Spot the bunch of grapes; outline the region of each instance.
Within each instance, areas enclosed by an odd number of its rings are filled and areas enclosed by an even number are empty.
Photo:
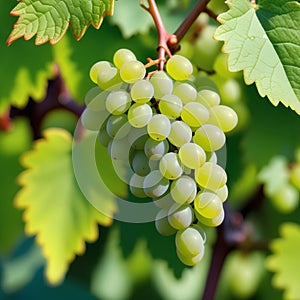
[[[128,182],[131,193],[138,198],[151,198],[159,208],[155,223],[158,232],[163,235],[176,234],[175,241],[178,257],[186,265],[194,265],[202,259],[204,253],[205,233],[204,226],[218,226],[224,219],[223,203],[228,195],[226,171],[217,163],[216,152],[224,146],[226,138],[224,133],[232,130],[237,124],[237,115],[230,107],[220,104],[220,96],[214,89],[197,89],[191,80],[193,69],[191,62],[181,55],[174,55],[167,60],[164,70],[148,72],[144,64],[136,59],[135,55],[128,49],[120,49],[113,55],[113,64],[103,60],[93,65],[90,71],[91,80],[98,85],[88,92],[85,100],[87,107],[82,116],[83,126],[90,130],[99,130],[98,136],[101,144],[107,148],[113,163],[127,163],[129,178]]]

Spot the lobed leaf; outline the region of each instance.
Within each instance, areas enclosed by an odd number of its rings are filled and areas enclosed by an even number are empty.
[[[285,290],[284,295],[284,299],[289,300],[298,299],[300,292],[299,280],[300,276],[300,263],[298,255],[298,250],[300,246],[300,226],[295,223],[283,223],[280,228],[280,233],[281,237],[272,241],[271,244],[271,249],[273,254],[268,257],[267,264],[267,268],[275,273],[273,279],[273,283],[275,287],[280,288]]]
[[[85,250],[85,241],[94,242],[98,237],[98,230],[97,223],[104,225],[111,225],[111,218],[99,213],[82,195],[77,185],[73,172],[71,153],[72,147],[72,140],[71,136],[67,131],[60,129],[49,129],[44,132],[44,138],[36,142],[32,151],[26,153],[22,158],[22,165],[28,168],[19,176],[19,182],[22,186],[22,188],[15,198],[15,204],[18,208],[25,209],[23,216],[25,221],[25,232],[29,235],[36,235],[36,241],[41,247],[44,255],[47,261],[46,268],[46,277],[51,284],[57,284],[63,279],[69,264],[74,258],[76,254],[82,254]]]
[[[78,1],[64,0],[60,1],[50,0],[23,0],[11,11],[11,15],[19,17],[7,41],[8,45],[17,39],[23,36],[25,40],[31,39],[32,37],[36,35],[35,43],[38,45],[50,41],[50,44],[55,44],[61,39],[70,25],[74,34],[75,38],[79,40],[84,34],[89,25],[92,24],[96,29],[100,28],[104,15],[112,15],[113,11],[114,0],[92,0]]]
[[[286,106],[289,106],[300,115],[300,84],[298,79],[300,75],[300,63],[299,59],[300,39],[299,31],[300,21],[300,4],[295,1],[286,1],[280,0],[275,2],[270,0],[264,0],[259,2],[258,6],[253,7],[248,0],[230,0],[228,3],[230,9],[217,17],[221,24],[215,34],[216,39],[224,42],[224,52],[229,54],[228,64],[229,70],[234,72],[243,70],[246,84],[251,84],[255,81],[258,91],[262,97],[267,96],[273,105],[277,106],[280,101]]]

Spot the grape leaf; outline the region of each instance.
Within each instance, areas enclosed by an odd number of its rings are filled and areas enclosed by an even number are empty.
[[[223,49],[229,56],[228,63],[230,71],[237,71],[244,70],[244,77],[246,84],[251,84],[255,82],[260,95],[263,97],[267,95],[272,104],[277,106],[280,101],[286,106],[289,106],[300,115],[300,84],[298,79],[300,75],[300,63],[299,59],[300,37],[298,33],[300,22],[300,4],[295,1],[288,1],[282,0],[274,2],[269,0],[260,1],[258,6],[253,7],[248,0],[230,0],[228,3],[230,9],[226,12],[218,16],[218,20],[222,25],[217,28],[215,35],[216,39],[225,42]]]
[[[100,28],[104,15],[112,15],[113,11],[113,0],[92,0],[78,1],[64,0],[58,2],[54,0],[23,0],[11,11],[11,15],[19,17],[7,41],[8,45],[17,39],[23,36],[25,40],[31,39],[32,37],[36,35],[35,43],[38,45],[50,41],[50,44],[54,44],[58,42],[65,33],[70,24],[74,35],[78,41],[83,36],[90,23],[96,28]]]
[[[267,262],[267,268],[275,273],[273,279],[273,283],[275,287],[280,288],[285,290],[284,295],[284,299],[289,300],[299,299],[300,289],[299,283],[300,273],[300,267],[299,252],[298,252],[300,245],[300,226],[295,223],[283,223],[280,228],[280,233],[281,237],[272,241],[271,244],[271,249],[273,254],[268,257]]]
[[[73,172],[71,155],[72,143],[71,135],[67,131],[60,129],[49,129],[44,132],[44,138],[36,142],[32,151],[26,153],[22,158],[22,162],[23,166],[28,168],[19,176],[19,182],[22,186],[22,188],[15,198],[15,203],[18,208],[25,209],[23,216],[26,223],[25,228],[25,232],[29,235],[36,235],[37,242],[41,245],[43,253],[47,261],[45,273],[48,280],[51,284],[57,284],[62,280],[68,268],[69,263],[74,259],[75,254],[82,254],[85,250],[84,240],[91,242],[97,239],[98,235],[97,223],[104,225],[111,225],[111,218],[99,213],[83,196],[79,190]]]

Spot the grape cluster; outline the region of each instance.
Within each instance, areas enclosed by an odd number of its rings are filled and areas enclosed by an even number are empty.
[[[223,202],[227,199],[228,191],[226,184],[227,178],[226,172],[217,162],[217,156],[215,152],[223,147],[226,139],[224,133],[232,130],[237,125],[237,115],[231,108],[220,104],[220,96],[214,89],[197,89],[192,81],[193,67],[189,60],[180,55],[174,55],[167,60],[164,70],[148,73],[143,63],[137,60],[134,54],[129,49],[120,49],[113,55],[113,63],[102,61],[95,63],[90,70],[91,80],[98,85],[87,93],[85,101],[87,107],[81,118],[84,127],[91,130],[98,130],[100,117],[105,119],[98,133],[100,143],[107,148],[113,162],[128,162],[130,178],[128,182],[131,193],[138,198],[151,198],[160,209],[155,220],[156,229],[163,235],[171,235],[176,233],[175,243],[179,259],[186,265],[194,265],[202,259],[204,253],[205,233],[204,226],[218,226],[224,219]]]

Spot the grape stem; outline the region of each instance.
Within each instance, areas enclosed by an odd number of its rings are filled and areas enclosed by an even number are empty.
[[[152,17],[155,24],[158,36],[158,45],[157,49],[158,55],[158,70],[163,70],[166,59],[165,58],[166,54],[171,58],[172,54],[179,50],[179,43],[184,36],[202,11],[207,11],[206,5],[211,1],[209,0],[199,0],[195,6],[175,32],[174,34],[171,34],[167,31],[163,22],[155,0],[147,0],[148,6],[144,4],[143,0],[140,0],[140,6],[148,12],[149,12]]]

